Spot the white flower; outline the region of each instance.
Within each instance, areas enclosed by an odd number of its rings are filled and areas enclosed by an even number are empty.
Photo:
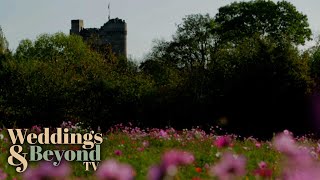
[[[4,135],[2,134],[0,134],[0,140],[4,139]]]
[[[218,158],[222,155],[220,154],[222,153],[218,152],[214,155]]]

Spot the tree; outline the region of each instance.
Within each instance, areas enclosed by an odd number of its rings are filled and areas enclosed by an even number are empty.
[[[9,52],[9,48],[8,41],[7,41],[5,36],[2,30],[1,25],[0,28],[0,54],[4,54],[8,52]]]
[[[297,11],[297,9],[290,3],[285,1],[275,2],[267,0],[253,0],[255,1],[243,2],[235,2],[229,5],[219,8],[219,12],[215,15],[215,20],[219,25],[219,33],[225,42],[232,41],[236,41],[245,37],[250,37],[257,34],[275,39],[277,41],[283,39],[287,39],[291,42],[297,45],[304,44],[306,40],[310,40],[311,32],[308,22],[307,16]]]
[[[32,41],[28,39],[25,39],[20,42],[18,47],[17,48],[16,53],[14,55],[16,59],[28,59],[35,58],[35,52],[34,52],[35,50],[34,45]]]
[[[163,40],[157,41],[151,53],[147,58],[149,60],[151,59],[159,61],[163,61],[170,66],[174,66],[178,68],[190,71],[197,67],[200,67],[204,68],[211,59],[211,52],[215,49],[217,40],[215,35],[212,32],[212,30],[215,26],[214,20],[208,14],[204,15],[200,14],[192,14],[194,15],[189,15],[184,18],[182,23],[178,25],[178,28],[171,41],[165,41]]]
[[[318,38],[317,44],[312,47],[308,49],[306,53],[310,56],[310,62],[311,70],[311,74],[316,83],[315,84],[316,88],[315,86],[314,92],[315,91],[314,93],[318,94],[318,93],[320,89],[320,42]]]
[[[92,119],[106,112],[107,108],[98,107],[101,102],[102,97],[109,93],[102,94],[100,91],[106,89],[101,82],[104,76],[109,73],[110,68],[104,60],[102,56],[93,51],[83,42],[81,37],[64,35],[61,32],[53,35],[41,35],[35,41],[25,40],[21,42],[13,58],[8,60],[3,63],[3,72],[0,77],[2,87],[3,97],[0,107],[0,117],[7,125],[16,121],[17,125],[31,125],[37,123],[44,125],[51,125],[58,124],[63,118],[77,117],[84,112],[93,112],[85,116]]]
[[[271,136],[273,132],[280,131],[285,128],[302,133],[311,127],[307,119],[307,103],[306,98],[309,93],[313,83],[310,77],[310,71],[309,60],[305,55],[301,55],[297,47],[285,41],[280,42],[267,38],[262,38],[258,36],[244,39],[239,45],[232,49],[229,57],[227,57],[227,62],[230,64],[231,78],[225,80],[224,94],[225,98],[223,102],[224,110],[229,120],[229,125],[242,133],[246,133],[246,135],[267,135]]]
[[[37,60],[45,62],[55,62],[59,61],[70,62],[74,62],[79,61],[85,59],[88,61],[93,58],[96,58],[93,56],[99,56],[99,53],[94,53],[82,39],[80,36],[71,35],[69,36],[62,33],[56,33],[52,35],[47,34],[43,34],[37,37],[37,39],[33,42],[27,39],[26,40],[22,40],[17,48],[16,52],[14,56],[16,60]]]
[[[211,51],[216,48],[217,38],[213,32],[212,34],[212,29],[214,29],[216,25],[213,19],[207,14],[204,15],[200,14],[196,14],[192,15],[189,15],[183,18],[183,22],[178,27],[176,33],[173,37],[173,41],[169,47],[174,53],[175,50],[174,57],[177,58],[181,58],[177,61],[180,63],[180,66],[185,66],[192,69],[194,67],[200,67],[204,68],[210,60],[211,56]]]

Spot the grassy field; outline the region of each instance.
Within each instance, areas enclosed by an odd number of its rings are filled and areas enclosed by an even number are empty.
[[[254,138],[240,138],[235,135],[230,135],[218,136],[215,132],[213,127],[211,133],[206,133],[200,129],[194,129],[181,131],[177,131],[173,129],[150,129],[142,130],[136,127],[126,127],[119,125],[112,129],[107,133],[103,134],[103,142],[101,145],[101,161],[97,171],[85,171],[85,167],[82,162],[76,162],[64,163],[56,168],[50,167],[44,163],[30,163],[28,168],[32,167],[32,171],[27,170],[25,173],[17,173],[14,167],[8,164],[9,150],[12,145],[6,129],[1,131],[0,139],[0,147],[1,151],[0,162],[0,168],[3,170],[0,173],[0,179],[37,179],[59,179],[132,179],[191,179],[195,180],[204,179],[274,179],[278,178],[283,179],[306,179],[306,173],[314,178],[319,177],[319,168],[318,159],[319,149],[317,141],[305,137],[295,138],[287,131],[278,134],[273,140],[267,141],[260,141]],[[76,150],[80,149],[82,145],[46,145],[45,148],[50,149],[63,149],[67,150],[71,149]],[[83,131],[74,126],[67,127],[72,131]],[[41,128],[32,130],[41,132]],[[24,149],[28,149],[28,145],[24,144]],[[49,173],[53,171],[56,173]]]

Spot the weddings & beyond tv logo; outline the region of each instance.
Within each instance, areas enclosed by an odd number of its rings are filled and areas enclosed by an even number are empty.
[[[79,133],[71,133],[68,128],[57,128],[55,132],[51,133],[49,128],[44,128],[44,131],[41,133],[37,133],[31,132],[27,129],[8,129],[8,133],[11,139],[12,145],[10,148],[10,155],[8,158],[8,163],[11,165],[16,167],[16,171],[20,173],[24,172],[28,166],[28,162],[47,161],[51,161],[54,166],[59,166],[62,160],[82,162],[88,172],[90,165],[96,170],[99,162],[101,161],[100,150],[100,146],[103,141],[102,134],[91,131],[88,133],[83,134]],[[81,145],[82,149],[76,150],[43,150],[42,145],[77,145]],[[27,142],[29,146],[23,145]]]

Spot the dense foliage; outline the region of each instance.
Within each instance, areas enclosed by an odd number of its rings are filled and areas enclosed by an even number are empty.
[[[6,126],[30,126],[35,123],[44,126],[55,126],[65,120],[80,122],[87,127],[97,128],[98,125],[105,129],[116,123],[125,122],[133,122],[141,126],[163,127],[168,126],[183,128],[200,125],[204,128],[214,124],[219,124],[245,135],[271,135],[274,131],[286,128],[294,130],[311,130],[312,124],[309,108],[309,95],[317,93],[319,71],[319,45],[302,53],[296,46],[310,39],[311,33],[306,16],[296,10],[292,4],[284,1],[276,3],[270,1],[256,0],[248,2],[234,3],[221,8],[215,17],[199,14],[190,15],[185,17],[170,41],[163,40],[157,41],[149,54],[139,66],[124,57],[115,57],[109,47],[98,47],[89,41],[85,43],[80,37],[64,35],[63,33],[40,35],[35,41],[23,40],[14,53],[10,53],[3,33],[0,34],[0,82],[0,115],[1,123]]]
[[[224,41],[235,41],[245,37],[249,37],[255,34],[272,38],[276,40],[288,39],[290,41],[295,44],[304,44],[306,40],[310,40],[311,31],[309,27],[307,16],[300,13],[290,2],[284,1],[280,1],[276,3],[272,1],[260,0],[254,0],[256,1],[244,2],[235,2],[229,5],[219,8],[219,13],[216,15],[215,20],[220,26],[218,30],[221,34]]]

